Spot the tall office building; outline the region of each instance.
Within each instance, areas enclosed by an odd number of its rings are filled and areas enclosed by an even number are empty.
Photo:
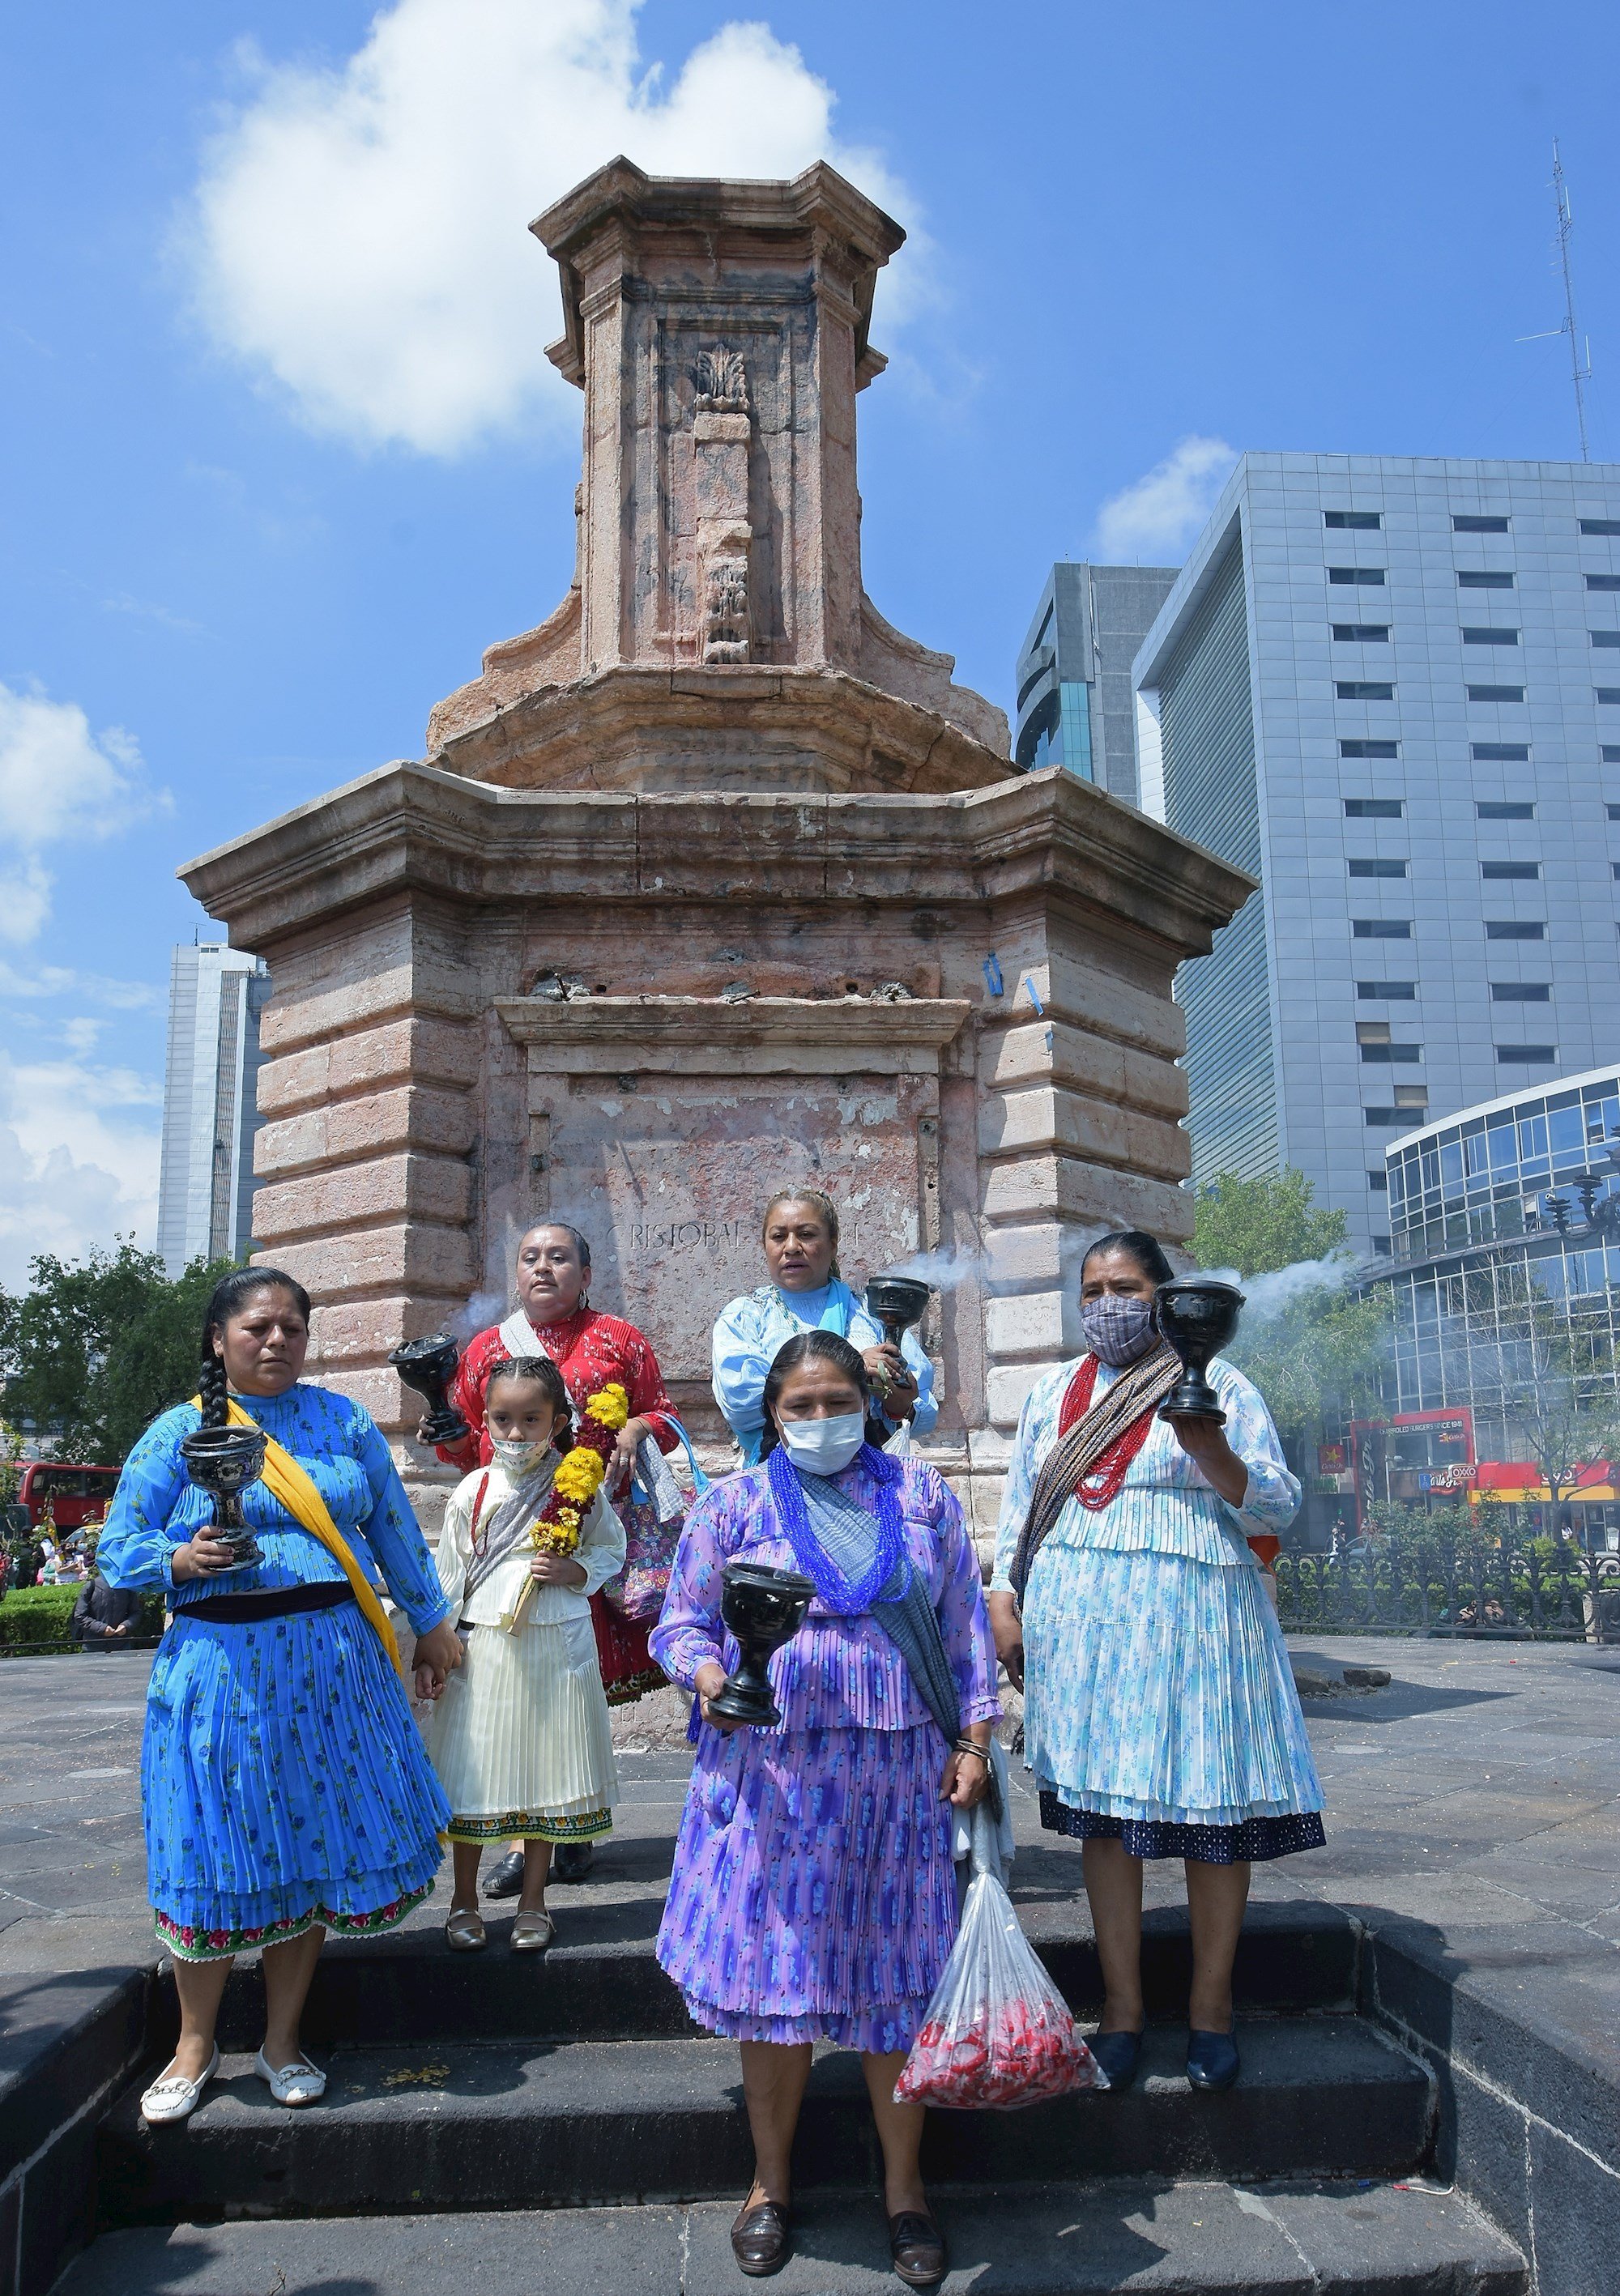
[[[1263,888],[1177,984],[1187,1015],[1194,1181],[1299,1166],[1325,1202],[1344,1209],[1359,1250],[1390,1248],[1384,1150],[1390,1138],[1452,1111],[1616,1059],[1620,1037],[1620,466],[1251,453],[1240,463],[1137,656],[1138,736],[1144,808],[1261,877]]]
[[[1053,567],[1017,662],[1016,762],[1024,771],[1057,764],[1131,803],[1139,802],[1132,663],[1136,652],[1176,578],[1176,569],[1061,562]]]
[[[194,1258],[240,1257],[251,1239],[254,1137],[259,1128],[255,1080],[260,1065],[259,1016],[271,992],[267,970],[261,961],[215,943],[173,949],[167,1053],[157,1248],[173,1276]]]

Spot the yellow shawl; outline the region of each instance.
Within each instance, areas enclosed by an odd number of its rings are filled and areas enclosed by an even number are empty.
[[[333,1555],[343,1570],[363,1614],[375,1631],[397,1671],[404,1675],[396,1636],[374,1591],[333,1519],[315,1484],[296,1460],[273,1437],[267,1437],[263,1480],[274,1497]],[[244,1427],[258,1425],[233,1396],[228,1399],[229,1424]],[[193,1397],[193,1404],[201,1409],[201,1397]]]

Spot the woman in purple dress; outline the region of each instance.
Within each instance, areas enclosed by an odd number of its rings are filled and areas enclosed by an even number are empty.
[[[775,1357],[765,1389],[766,1449],[761,1464],[715,1485],[688,1514],[652,1652],[672,1680],[697,1693],[703,1725],[656,1951],[698,2024],[738,2039],[757,2172],[731,2236],[739,2266],[760,2277],[786,2258],[790,2150],[817,2039],[859,2050],[881,2143],[892,2256],[900,2279],[929,2287],[945,2272],[944,2245],[928,2212],[917,2166],[924,2109],[894,2101],[894,2086],[950,1952],[957,1927],[951,1809],[971,1808],[986,1792],[991,1725],[997,1717],[996,1664],[976,1560],[957,1502],[931,1466],[891,1458],[864,1443],[869,1382],[859,1353],[834,1333],[814,1330],[790,1340]],[[740,1559],[803,1572],[818,1589],[802,1628],[769,1662],[779,1726],[728,1728],[709,1710],[737,1654],[720,1620],[723,1566]]]

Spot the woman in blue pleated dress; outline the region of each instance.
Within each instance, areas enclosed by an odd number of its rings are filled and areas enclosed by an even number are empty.
[[[1296,1514],[1301,1495],[1260,1393],[1219,1357],[1208,1368],[1226,1421],[1158,1414],[1180,1367],[1150,1321],[1155,1292],[1173,1273],[1154,1238],[1129,1230],[1094,1243],[1082,1265],[1081,1319],[1089,1351],[1038,1380],[1024,1407],[1007,1483],[988,1605],[1001,1660],[1025,1699],[1025,1759],[1036,1775],[1043,1825],[1079,1840],[1106,1993],[1100,2030],[1090,2044],[1116,2092],[1135,2076],[1143,2018],[1140,1942],[1143,1858],[1184,1859],[1194,1948],[1187,2073],[1196,2087],[1228,2087],[1239,2070],[1232,2029],[1231,1974],[1253,1864],[1321,1845],[1321,1795],[1284,1642],[1249,1538],[1276,1538]]]
[[[142,2100],[148,2122],[184,2119],[218,2066],[214,2025],[234,1954],[262,1948],[267,2028],[254,2069],[284,2105],[312,2103],[325,2084],[300,2046],[300,2015],[326,1929],[362,1935],[393,1927],[432,1890],[448,1812],[399,1677],[391,1630],[370,1583],[378,1570],[418,1635],[415,1659],[442,1675],[461,1660],[437,1573],[382,1438],[366,1411],[339,1394],[300,1382],[310,1306],[301,1286],[272,1270],[249,1267],[223,1280],[206,1311],[198,1403],[163,1413],[129,1454],[98,1550],[98,1568],[113,1587],[163,1589],[173,1614],[150,1677],[142,1788],[151,1895],[160,1941],[173,1958],[182,2027],[174,2059]],[[252,1420],[270,1437],[264,1477],[242,1494],[259,1560],[238,1565],[232,1546],[214,1534],[212,1501],[190,1480],[180,1447],[198,1428]]]

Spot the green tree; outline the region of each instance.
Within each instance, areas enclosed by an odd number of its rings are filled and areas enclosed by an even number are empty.
[[[1321,1440],[1326,1422],[1368,1414],[1376,1406],[1383,1367],[1389,1357],[1394,1311],[1386,1286],[1361,1296],[1329,1280],[1301,1284],[1271,1308],[1262,1292],[1242,1320],[1225,1357],[1248,1375],[1263,1394],[1295,1471],[1307,1477],[1314,1472],[1316,1445]]]
[[[1347,1223],[1344,1211],[1314,1207],[1312,1183],[1296,1168],[1287,1167],[1276,1174],[1252,1179],[1223,1172],[1196,1196],[1194,1250],[1202,1267],[1235,1267],[1246,1278],[1278,1270],[1301,1261],[1318,1259],[1346,1248]]]
[[[155,1414],[194,1392],[202,1314],[212,1287],[234,1263],[194,1261],[171,1281],[157,1254],[139,1251],[131,1238],[119,1238],[112,1252],[96,1249],[77,1262],[41,1254],[30,1261],[31,1287],[25,1293],[0,1294],[0,1407],[12,1425],[30,1420],[58,1456],[119,1464]]]

